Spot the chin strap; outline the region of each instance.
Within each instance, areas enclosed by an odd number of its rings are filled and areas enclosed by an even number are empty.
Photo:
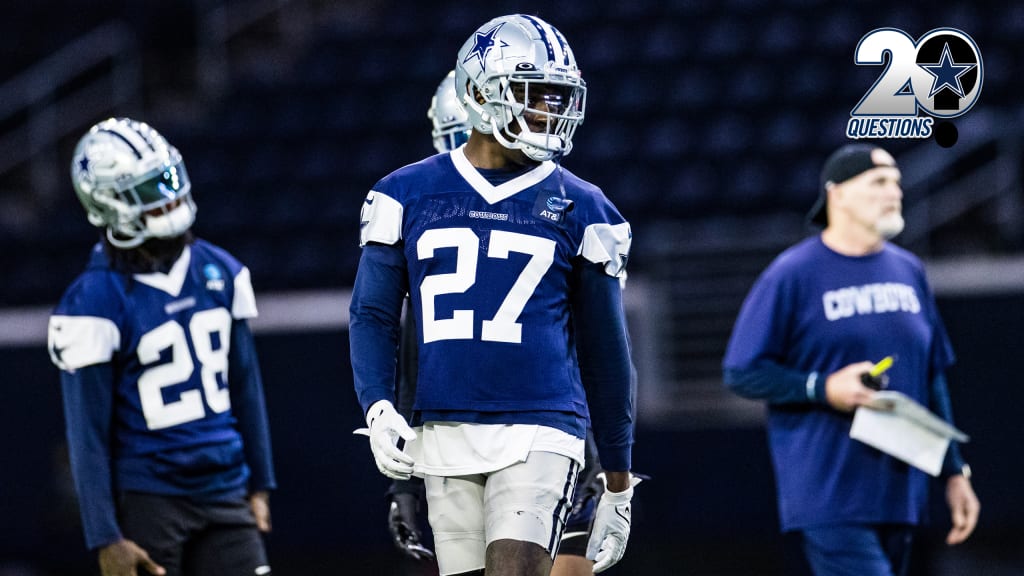
[[[538,134],[531,132],[521,133],[517,138],[520,147],[527,156],[534,160],[541,161],[553,160],[564,155],[565,144],[562,138],[558,136],[547,134]],[[553,141],[557,142],[555,146],[548,145]]]
[[[139,234],[135,236],[125,238],[116,236],[114,230],[108,227],[106,230],[106,235],[108,240],[111,245],[119,249],[130,249],[138,247],[148,238],[143,234]]]
[[[147,236],[162,238],[174,237],[179,235],[190,228],[194,221],[195,217],[195,212],[192,206],[189,202],[183,202],[170,211],[157,216],[145,216]]]

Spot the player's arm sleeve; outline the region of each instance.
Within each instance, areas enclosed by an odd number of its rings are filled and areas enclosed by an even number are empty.
[[[399,360],[396,395],[396,409],[407,421],[411,422],[415,400],[418,363],[417,326],[410,299],[406,298],[406,310],[402,328],[399,349]]]
[[[628,471],[631,467],[631,451],[633,440],[633,399],[631,381],[631,362],[620,285],[617,278],[608,274],[604,263],[598,264],[587,262],[579,268],[579,281],[574,292],[573,304],[578,358],[582,380],[587,392],[587,397],[595,440],[602,465],[608,471]]]
[[[723,368],[723,380],[726,387],[741,397],[758,400],[764,400],[772,404],[825,403],[825,379],[816,372],[807,373],[788,368],[765,359],[756,366],[748,368]]]
[[[825,377],[817,372],[798,370],[785,363],[792,303],[797,297],[786,297],[795,293],[795,287],[786,285],[793,282],[782,276],[770,266],[757,280],[745,299],[730,336],[723,362],[723,382],[728,389],[740,396],[774,404],[825,403]]]
[[[111,428],[113,405],[113,366],[108,362],[81,367],[73,371],[60,371],[71,470],[78,497],[86,545],[90,549],[100,548],[120,540],[122,536],[117,522],[113,489],[111,443]]]
[[[397,355],[401,318],[402,301],[408,290],[405,258],[400,245],[385,245],[370,243],[363,248],[352,293],[349,331],[351,362],[353,370],[355,390],[364,414],[374,402],[384,399],[394,403]]]
[[[943,373],[939,372],[934,375],[930,382],[929,408],[947,423],[954,424],[951,401],[947,381]],[[961,472],[964,462],[960,449],[959,443],[954,440],[950,442],[943,465],[941,476],[947,477]]]
[[[277,487],[273,465],[269,424],[259,364],[253,336],[247,320],[235,320],[232,325],[231,344],[229,355],[229,373],[232,411],[236,417],[242,437],[246,462],[251,471],[250,491],[272,490]]]

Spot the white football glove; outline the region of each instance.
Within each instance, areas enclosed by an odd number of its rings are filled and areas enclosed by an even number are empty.
[[[630,532],[631,518],[631,500],[635,487],[642,479],[635,475],[631,475],[629,488],[621,492],[609,492],[606,488],[600,499],[596,509],[586,554],[587,559],[595,561],[593,568],[595,574],[606,570],[618,562],[624,555]],[[606,487],[606,475],[602,472],[597,476]]]
[[[389,400],[379,400],[369,407],[366,417],[368,428],[357,429],[354,433],[368,436],[372,452],[379,470],[384,475],[394,479],[407,480],[412,476],[414,460],[396,446],[399,438],[409,441],[418,437],[406,421],[395,409]]]

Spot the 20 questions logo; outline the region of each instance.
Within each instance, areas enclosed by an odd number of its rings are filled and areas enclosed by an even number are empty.
[[[861,39],[855,51],[855,64],[860,65],[886,66],[883,72],[852,111],[846,132],[848,138],[927,138],[932,135],[935,118],[952,118],[964,114],[976,103],[982,87],[983,71],[981,54],[974,40],[962,31],[951,28],[936,29],[927,33],[916,42],[901,29],[881,28],[870,32]],[[952,140],[956,140],[955,127],[953,131]]]

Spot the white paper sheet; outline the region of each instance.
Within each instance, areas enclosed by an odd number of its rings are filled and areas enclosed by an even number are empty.
[[[950,441],[966,442],[970,439],[963,432],[952,426],[906,395],[895,391],[881,391],[873,394],[871,403],[856,409],[850,436],[889,454],[934,476],[938,476]]]

